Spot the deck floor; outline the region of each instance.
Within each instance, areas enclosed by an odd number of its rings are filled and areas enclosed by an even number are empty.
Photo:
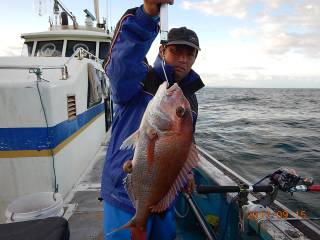
[[[90,166],[87,171],[82,177],[80,181],[75,188],[70,194],[67,203],[67,210],[64,217],[68,218],[70,230],[70,240],[103,240],[103,204],[97,199],[100,195],[101,183],[100,185],[102,171],[106,152],[106,144],[103,144],[100,148],[94,160],[93,165]]]

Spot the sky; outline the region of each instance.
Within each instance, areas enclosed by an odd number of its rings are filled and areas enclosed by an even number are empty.
[[[207,86],[220,87],[239,87],[292,88],[320,88],[320,0],[191,0],[187,1],[181,0],[176,0],[173,6],[169,6],[169,28],[185,26],[195,31],[199,37],[201,50],[193,67],[200,75]],[[52,13],[52,0],[40,0],[44,6],[41,17],[38,10],[39,0],[11,0],[2,2],[2,11],[0,25],[2,32],[0,40],[0,56],[20,56],[23,42],[20,38],[21,33],[43,31],[48,29],[48,18]],[[141,5],[143,1],[131,0],[110,0],[107,9],[107,0],[100,1],[100,15],[105,17],[109,12],[109,24],[114,26],[126,9]],[[84,16],[83,9],[88,9],[94,14],[93,0],[63,0],[64,5],[75,14],[80,25],[84,25]],[[149,52],[148,57],[149,62],[153,62],[157,53],[160,40],[156,39]]]

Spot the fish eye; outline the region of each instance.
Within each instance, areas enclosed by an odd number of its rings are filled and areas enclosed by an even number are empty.
[[[183,117],[186,111],[184,107],[180,106],[178,108],[177,106],[176,112],[177,116],[181,118]]]

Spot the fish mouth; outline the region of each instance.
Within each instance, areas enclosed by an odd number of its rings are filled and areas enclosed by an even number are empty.
[[[175,83],[170,87],[168,88],[166,92],[167,96],[172,96],[173,94],[174,93],[179,90],[179,87],[177,83]]]

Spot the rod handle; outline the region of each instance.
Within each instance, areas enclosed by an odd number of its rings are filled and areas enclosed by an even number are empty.
[[[252,186],[251,188],[248,186],[243,187],[242,189],[238,186],[223,186],[205,185],[198,185],[196,191],[201,194],[218,193],[238,192],[239,192],[244,189],[249,192],[272,192],[273,190],[273,186],[269,185],[263,186]]]
[[[320,185],[312,185],[307,187],[308,191],[313,192],[320,192]]]
[[[161,4],[160,9],[160,43],[163,44],[167,43],[168,41],[168,5],[167,3],[165,4]]]

